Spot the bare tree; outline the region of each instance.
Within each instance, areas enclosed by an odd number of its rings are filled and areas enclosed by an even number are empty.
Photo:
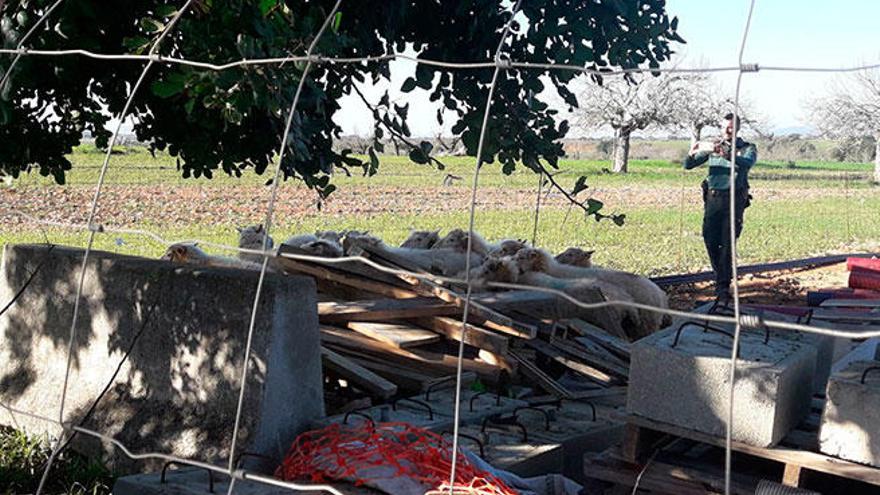
[[[671,104],[674,115],[675,127],[689,132],[692,145],[701,139],[703,130],[708,127],[716,126],[724,115],[734,110],[734,100],[732,95],[727,95],[706,73],[681,74],[676,81],[677,90]],[[761,136],[765,135],[761,125],[762,120],[748,99],[741,96],[737,112],[743,127],[752,131]]]
[[[831,88],[826,96],[820,97],[810,101],[808,109],[812,121],[819,131],[827,136],[835,138],[857,138],[870,137],[874,138],[874,182],[880,184],[880,70],[874,70],[855,72],[843,79],[838,80]]]
[[[579,108],[573,111],[578,126],[588,129],[610,128],[614,131],[613,172],[626,173],[629,157],[630,139],[633,132],[655,127],[664,127],[675,123],[674,101],[681,96],[681,76],[664,73],[657,77],[649,75],[634,75],[623,78],[607,78],[601,86],[592,84],[579,95]]]

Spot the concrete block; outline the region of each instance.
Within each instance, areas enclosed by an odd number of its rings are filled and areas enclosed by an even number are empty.
[[[117,438],[136,452],[157,451],[212,462],[222,462],[228,457],[252,304],[259,272],[231,269],[198,269],[164,262],[94,251],[89,259],[75,336],[65,419]],[[323,395],[315,287],[311,278],[271,275],[266,278],[255,325],[248,385],[238,447],[280,459],[297,433],[323,414]],[[46,261],[14,305],[0,318],[0,400],[16,408],[56,417],[59,411],[74,298],[84,252],[73,248],[19,245],[5,247],[0,275],[0,300],[9,301],[42,262]],[[111,465],[125,472],[136,467],[156,469],[157,462],[136,465],[108,446],[78,434],[75,446],[92,454],[103,451]],[[36,434],[58,435],[58,429],[50,424],[0,410],[0,422]]]
[[[160,473],[139,474],[118,478],[112,489],[112,495],[209,495],[224,494],[228,492],[230,478],[224,474],[213,473],[213,491],[210,491],[209,476],[206,470],[189,467],[178,469],[169,469],[166,475],[165,482],[162,483]],[[313,490],[293,492],[289,489],[247,480],[237,480],[233,491],[237,495],[289,495],[293,493],[300,495],[325,495],[324,491]],[[334,488],[347,495],[375,495],[380,492],[364,487],[355,487],[346,483],[334,483]]]
[[[684,329],[677,347],[672,347],[676,328],[671,328],[640,340],[633,345],[627,403],[628,413],[717,436],[724,436],[728,409],[731,337],[720,333],[703,331],[694,325]],[[817,351],[813,345],[789,339],[772,338],[765,345],[763,332],[746,330],[741,333],[741,345],[734,399],[733,440],[757,446],[773,446],[809,412]]]
[[[828,383],[825,407],[820,424],[819,443],[820,451],[826,454],[857,462],[880,467],[880,369],[869,372],[863,385],[861,378],[866,369],[873,366],[880,366],[880,361],[855,361],[844,369],[833,374]]]

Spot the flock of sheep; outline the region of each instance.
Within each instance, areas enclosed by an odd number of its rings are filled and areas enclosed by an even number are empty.
[[[577,299],[583,299],[599,291],[606,300],[628,301],[659,308],[668,308],[667,294],[649,279],[632,273],[593,266],[591,262],[592,251],[570,248],[555,256],[542,249],[529,246],[525,241],[510,239],[491,244],[476,233],[470,240],[468,230],[454,229],[441,237],[438,231],[415,231],[399,246],[389,246],[380,239],[364,232],[350,231],[341,232],[327,231],[295,235],[282,243],[302,253],[322,257],[356,256],[368,251],[380,254],[385,253],[407,260],[409,264],[435,274],[461,279],[465,278],[467,265],[471,267],[470,279],[479,290],[489,289],[493,282],[543,287],[562,291]],[[604,320],[596,321],[596,312],[569,307],[569,312],[607,328],[612,327],[630,334],[645,335],[669,324],[668,318],[656,311],[616,305],[604,313]],[[247,268],[261,268],[262,254],[239,252],[238,259],[209,255],[194,244],[181,243],[170,246],[162,258],[196,265]],[[265,239],[268,248],[274,248],[274,242],[261,225],[239,228],[239,248],[261,251]],[[275,258],[270,258],[269,269],[282,271]]]

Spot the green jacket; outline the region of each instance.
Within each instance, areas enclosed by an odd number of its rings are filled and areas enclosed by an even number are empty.
[[[709,189],[724,190],[729,189],[729,178],[730,164],[728,158],[705,150],[692,155],[688,155],[684,161],[684,169],[692,169],[699,166],[708,161],[709,170],[707,180]],[[737,147],[735,185],[736,189],[749,188],[748,172],[755,163],[757,158],[756,146],[737,137]]]

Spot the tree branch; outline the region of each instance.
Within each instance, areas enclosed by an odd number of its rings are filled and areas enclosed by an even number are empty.
[[[412,149],[421,150],[421,148],[416,144],[407,139],[407,137],[380,120],[377,122],[396,138]],[[352,87],[366,106],[372,111],[374,115],[378,114],[378,108],[367,100],[365,96],[359,89],[356,84],[352,84]],[[438,165],[438,168],[442,169],[446,169],[446,164],[429,154],[426,154],[427,158],[432,162]]]

